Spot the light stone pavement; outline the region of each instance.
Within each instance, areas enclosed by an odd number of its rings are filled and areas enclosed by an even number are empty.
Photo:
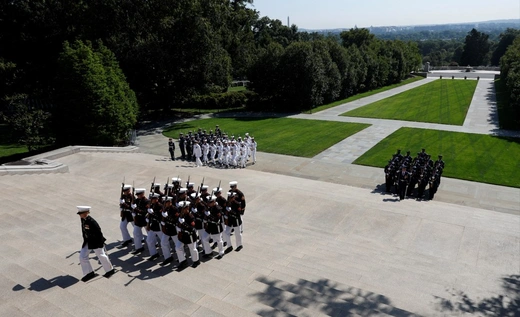
[[[139,153],[131,153],[134,149],[119,153],[104,152],[101,148],[71,148],[43,154],[37,157],[55,160],[69,168],[53,174],[0,174],[0,212],[3,220],[0,224],[0,311],[2,316],[363,316],[513,316],[518,313],[520,278],[520,189],[444,178],[434,201],[397,200],[393,195],[384,195],[381,190],[383,175],[380,169],[355,165],[332,159],[334,153],[309,159],[264,153],[258,153],[258,163],[242,169],[195,168],[192,163],[168,160],[167,141],[157,128],[139,133]],[[205,183],[213,187],[236,179],[247,198],[244,233],[244,250],[202,263],[199,267],[177,272],[173,266],[163,267],[145,260],[147,251],[141,256],[129,255],[130,249],[116,247],[120,242],[118,201],[121,180],[147,189],[155,175],[160,183],[177,176],[198,183],[205,177]],[[100,224],[107,239],[108,254],[118,271],[110,280],[100,277],[82,284],[78,255],[81,242],[80,223],[74,206],[85,204],[93,206],[92,215]],[[369,131],[377,139],[402,126],[451,128],[445,125],[422,124],[388,120],[374,120]],[[362,131],[333,147],[343,147],[344,160],[351,160],[347,140],[357,136],[362,143]],[[307,118],[334,120],[348,118],[318,113]],[[470,131],[487,129],[474,122],[458,129]],[[92,254],[91,262],[99,273],[104,273]],[[366,148],[360,146],[354,150],[359,156]],[[482,111],[473,111],[477,117]]]

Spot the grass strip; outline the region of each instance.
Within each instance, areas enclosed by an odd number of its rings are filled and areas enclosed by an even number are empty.
[[[359,108],[346,112],[342,116],[373,118],[389,119],[420,122],[456,125],[462,125],[466,116],[469,107],[477,84],[476,80],[452,80],[445,79],[435,81]]]
[[[258,144],[258,150],[264,152],[303,157],[312,157],[344,139],[364,129],[369,126],[368,124],[348,123],[329,121],[297,119],[287,118],[213,118],[190,121],[176,124],[162,132],[166,137],[178,138],[180,132],[186,133],[190,131],[196,132],[200,128],[207,131],[214,130],[215,126],[219,125],[222,131],[235,136],[236,138],[243,137],[247,133],[254,137]]]

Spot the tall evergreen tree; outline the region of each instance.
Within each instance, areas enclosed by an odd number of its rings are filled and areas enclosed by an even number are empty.
[[[487,65],[488,62],[487,57],[490,48],[489,37],[487,34],[480,32],[473,28],[468,34],[465,39],[465,43],[461,57],[461,62],[460,64],[465,66],[467,65],[474,66]]]

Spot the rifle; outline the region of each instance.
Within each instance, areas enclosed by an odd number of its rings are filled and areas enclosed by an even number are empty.
[[[132,186],[132,193],[131,204],[134,204],[135,194],[135,186],[134,188],[135,181],[133,181]]]
[[[164,193],[165,197],[168,197],[168,191],[169,179],[171,178],[167,178],[167,181],[165,182]]]
[[[121,192],[120,196],[122,200],[123,199],[123,195],[125,182],[125,177],[124,177],[121,188]]]
[[[186,183],[186,188],[188,188],[190,177],[189,175]]]
[[[221,187],[221,180],[219,180],[219,184],[218,185],[217,190],[221,190],[220,185]]]
[[[149,198],[151,198],[151,195],[155,192],[154,188],[155,182],[156,177],[154,176],[153,182],[151,183],[151,187],[149,195]]]

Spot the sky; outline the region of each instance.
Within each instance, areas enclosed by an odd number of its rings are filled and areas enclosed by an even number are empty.
[[[386,0],[254,0],[252,8],[260,12],[260,16],[267,16],[272,19],[281,20],[286,26],[288,15],[290,19],[290,25],[295,24],[301,29],[322,29],[383,26],[398,26],[471,22],[477,22],[501,19],[520,19],[520,0]]]

